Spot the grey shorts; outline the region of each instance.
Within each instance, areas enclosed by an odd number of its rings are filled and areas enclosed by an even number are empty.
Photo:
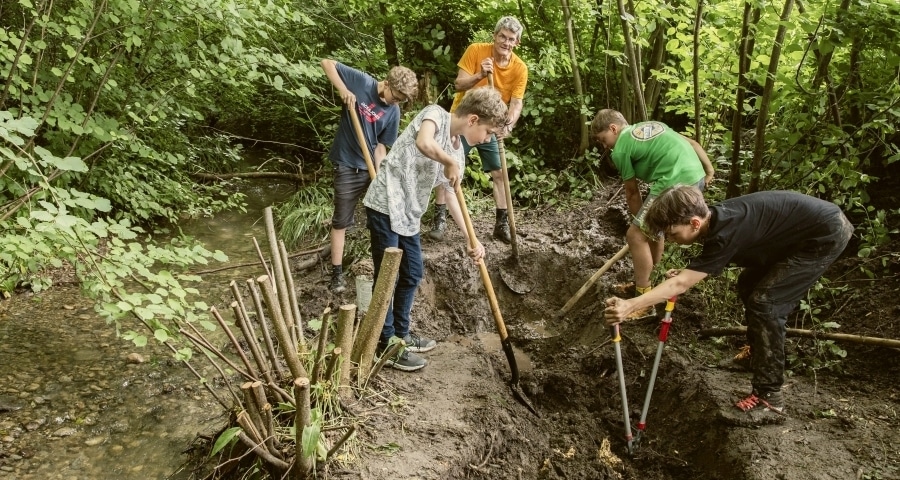
[[[341,165],[334,165],[334,211],[332,219],[332,228],[339,230],[346,229],[354,224],[354,214],[357,203],[365,194],[370,183],[368,170],[352,168]]]

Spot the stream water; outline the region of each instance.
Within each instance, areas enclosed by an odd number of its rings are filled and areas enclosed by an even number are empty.
[[[94,312],[92,304],[80,295],[76,286],[57,286],[37,295],[23,294],[0,302],[0,479],[186,479],[190,474],[184,467],[190,447],[199,434],[212,435],[227,422],[227,413],[184,366],[174,360],[167,349],[152,342],[142,349],[117,337],[115,330]],[[257,259],[251,237],[256,237],[263,249],[266,244],[262,209],[294,192],[291,185],[256,180],[241,188],[248,198],[247,213],[227,212],[210,219],[200,219],[180,225],[182,231],[203,241],[208,248],[224,251],[233,265]],[[207,303],[219,306],[232,279],[241,281],[261,273],[261,269],[246,267],[204,275],[201,290]],[[207,377],[215,376],[205,362],[191,362]]]

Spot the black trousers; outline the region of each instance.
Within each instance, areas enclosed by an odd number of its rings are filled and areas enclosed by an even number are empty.
[[[854,228],[842,213],[822,222],[831,225],[831,234],[803,242],[798,249],[776,263],[761,267],[745,268],[739,277],[737,290],[745,308],[745,318],[747,325],[747,339],[751,349],[752,386],[757,395],[780,390],[784,382],[785,353],[784,348],[787,316],[796,308],[800,301],[845,248]]]

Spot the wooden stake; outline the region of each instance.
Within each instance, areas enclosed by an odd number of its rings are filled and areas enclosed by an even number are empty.
[[[257,315],[257,319],[261,329],[269,358],[273,368],[277,373],[279,379],[284,378],[284,372],[275,350],[274,346],[265,317],[265,313],[260,296],[259,288],[253,279],[246,279],[250,289],[251,295]]]
[[[238,341],[229,327],[218,311],[215,307],[210,307],[210,312],[217,321],[227,335],[242,361],[247,368],[247,371],[253,380],[258,380],[258,374],[243,351],[243,350]]]
[[[352,304],[341,306],[338,313],[337,328],[335,340],[335,355],[340,356],[340,374],[337,382],[339,386],[338,391],[339,397],[344,400],[350,400],[352,390],[349,383],[352,364],[351,359],[354,340],[354,326],[356,315],[356,306]],[[336,352],[340,349],[340,353]]]
[[[293,277],[291,272],[289,258],[284,242],[279,239],[279,247],[280,253],[284,267],[284,275],[287,281],[288,295],[289,302],[292,310],[292,314],[295,322],[292,327],[296,330],[296,337],[298,344],[300,353],[305,354],[307,349],[303,326],[302,319],[299,309],[298,299]]]
[[[385,318],[392,299],[399,271],[403,251],[398,248],[390,247],[385,250],[382,263],[374,289],[370,306],[362,322],[354,344],[351,359],[358,364],[358,382],[361,386],[369,376],[376,348],[379,341]]]
[[[305,427],[309,426],[311,422],[310,401],[310,383],[309,378],[295,378],[293,385],[295,397],[297,401],[295,413],[295,445],[294,478],[306,478],[308,474],[312,469],[315,452],[311,458],[303,456],[303,445],[302,438]]]
[[[308,374],[299,360],[296,347],[293,343],[288,330],[284,319],[278,306],[278,301],[275,297],[275,293],[271,286],[269,279],[265,276],[257,277],[257,284],[261,289],[274,324],[276,336],[279,342],[282,354],[286,361],[289,369],[294,378],[307,378]]]

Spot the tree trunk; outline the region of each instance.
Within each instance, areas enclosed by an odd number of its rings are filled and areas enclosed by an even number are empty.
[[[388,21],[382,27],[384,39],[385,53],[389,68],[391,67],[400,65],[399,61],[398,50],[393,25],[394,24]],[[380,0],[379,5],[380,14],[382,18],[388,17],[388,14],[386,2]]]
[[[773,45],[762,98],[760,104],[760,109],[757,119],[755,144],[751,172],[751,178],[748,193],[752,193],[760,190],[760,180],[765,144],[765,131],[775,78],[789,18],[793,8],[794,0],[786,0],[781,16],[779,25]]]
[[[744,3],[744,9],[740,45],[738,51],[738,60],[739,64],[738,83],[736,91],[736,104],[732,119],[732,145],[731,166],[728,184],[726,188],[726,198],[732,198],[741,194],[741,160],[740,156],[742,144],[743,128],[742,130],[743,110],[746,93],[749,84],[747,76],[752,50],[752,40],[755,34],[751,31],[751,14],[753,10],[752,4],[749,0]],[[759,10],[756,10],[756,18],[759,19]]]
[[[700,62],[699,55],[699,40],[700,28],[702,23],[703,5],[703,0],[698,0],[695,17],[693,36],[693,66],[692,70],[694,94],[695,124],[694,140],[701,143],[702,108],[700,95],[699,74],[699,66]]]
[[[568,46],[572,67],[573,80],[576,94],[578,100],[581,135],[579,147],[576,156],[578,157],[582,156],[589,146],[589,129],[587,117],[582,108],[584,99],[583,87],[576,53],[571,14],[568,0],[560,0],[563,10],[565,20]]]
[[[630,67],[631,83],[636,108],[632,120],[635,123],[647,120],[647,110],[644,98],[638,54],[633,43],[631,35],[631,22],[634,17],[630,13],[626,12],[623,0],[617,0],[618,8],[622,26],[625,43],[625,54]]]

